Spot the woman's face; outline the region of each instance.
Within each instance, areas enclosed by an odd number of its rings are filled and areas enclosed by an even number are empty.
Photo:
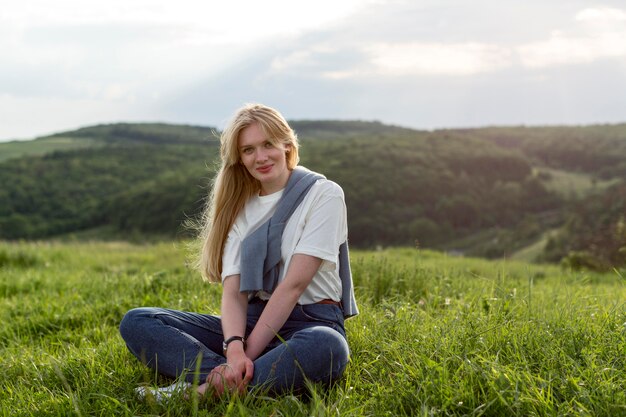
[[[286,154],[289,150],[290,146],[282,143],[274,144],[266,136],[258,123],[254,123],[243,129],[239,135],[238,144],[239,155],[242,163],[253,177],[260,181],[261,185],[261,195],[267,195],[278,191],[285,187],[290,174],[286,160]]]

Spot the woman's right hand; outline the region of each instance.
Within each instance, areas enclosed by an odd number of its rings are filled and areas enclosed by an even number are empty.
[[[251,359],[246,356],[242,348],[236,349],[233,345],[233,349],[229,348],[228,352],[227,363],[219,366],[213,369],[207,378],[207,382],[214,388],[216,393],[221,396],[225,391],[245,393],[248,384],[252,379],[254,371],[254,365]]]

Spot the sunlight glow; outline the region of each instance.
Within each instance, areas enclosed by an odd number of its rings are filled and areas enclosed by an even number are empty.
[[[295,34],[310,28],[324,25],[348,15],[360,7],[370,2],[366,0],[350,0],[338,2],[330,0],[321,0],[314,2],[296,2],[285,0],[267,0],[262,2],[242,0],[221,1],[182,0],[175,3],[163,1],[141,0],[126,1],[120,0],[113,0],[105,2],[85,2],[78,0],[59,0],[52,3],[45,0],[35,0],[26,2],[15,2],[0,12],[0,23],[18,25],[26,30],[32,26],[46,27],[125,24],[178,28],[186,42],[196,43],[217,42],[232,43],[247,42],[261,38],[283,34]]]
[[[434,75],[448,74],[453,75],[467,75],[498,70],[511,65],[511,54],[507,49],[498,46],[471,42],[466,43],[449,44],[437,43],[400,43],[396,44],[378,43],[366,49],[372,56],[372,62],[380,71],[393,75],[415,74]]]

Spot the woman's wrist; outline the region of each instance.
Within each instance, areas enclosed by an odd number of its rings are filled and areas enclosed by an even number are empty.
[[[233,336],[223,341],[223,352],[224,356],[227,356],[228,349],[231,342],[234,346],[237,342],[241,342],[243,350],[245,351],[246,345],[246,341],[244,337],[242,336]]]
[[[228,349],[225,353],[225,358],[226,356],[227,360],[237,357],[241,355],[245,355],[245,352],[243,343],[239,341],[234,341],[228,345]]]

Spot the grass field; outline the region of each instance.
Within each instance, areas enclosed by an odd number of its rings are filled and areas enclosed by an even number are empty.
[[[614,416],[626,415],[626,323],[624,270],[604,275],[508,261],[498,262],[449,257],[433,252],[414,249],[398,249],[375,252],[353,252],[352,266],[362,314],[346,323],[353,356],[343,379],[329,391],[313,386],[309,397],[288,396],[273,398],[258,395],[239,398],[174,400],[164,405],[136,400],[133,389],[141,383],[164,383],[130,356],[117,332],[118,323],[128,308],[150,305],[217,313],[220,287],[203,283],[195,272],[186,267],[186,249],[182,243],[165,243],[142,246],[123,243],[0,243],[0,310],[2,325],[0,332],[0,414],[4,416],[36,415],[41,416],[149,416],[160,415],[185,416],[257,415],[288,416],[434,415],[449,416],[564,416],[569,415]]]
[[[0,162],[8,159],[27,156],[41,155],[57,151],[64,151],[84,148],[96,146],[102,146],[90,138],[82,138],[56,136],[52,137],[48,137],[36,140],[20,141],[13,141],[4,143],[0,143]]]
[[[544,182],[547,189],[556,193],[564,198],[581,198],[593,193],[602,191],[620,181],[616,178],[607,180],[594,179],[592,175],[588,174],[555,169],[551,168],[543,167],[539,170],[550,175],[550,179]]]

